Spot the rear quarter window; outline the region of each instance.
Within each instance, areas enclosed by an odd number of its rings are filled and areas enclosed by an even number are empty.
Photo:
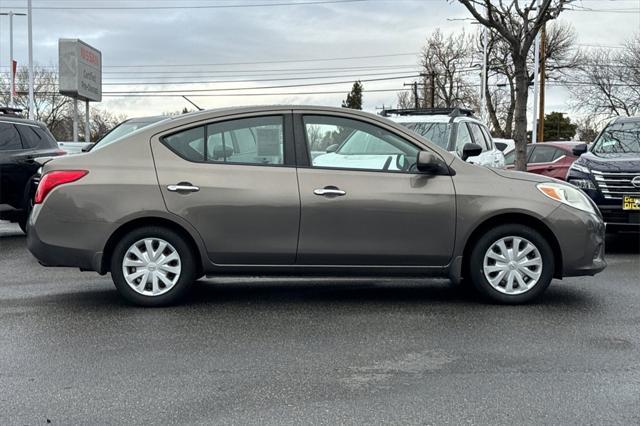
[[[18,124],[16,127],[21,137],[24,148],[29,149],[49,149],[56,148],[57,144],[53,137],[41,128],[37,126],[23,125]]]

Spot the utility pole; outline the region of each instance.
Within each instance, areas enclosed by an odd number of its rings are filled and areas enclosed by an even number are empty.
[[[10,56],[9,60],[10,80],[10,102],[9,106],[14,108],[14,95],[15,79],[14,70],[13,39],[13,16],[26,16],[26,13],[16,13],[12,11],[1,13],[0,12],[0,16],[9,16],[9,52]]]
[[[431,91],[430,93],[431,97],[430,102],[430,106],[431,108],[435,108],[435,81],[436,75],[435,71],[431,71],[430,76],[430,87]]]
[[[542,26],[540,34],[540,90],[539,107],[538,130],[538,142],[544,141],[544,128],[545,106],[545,82],[546,58],[545,60],[546,52],[546,24]]]
[[[33,60],[32,18],[32,0],[28,0],[28,17],[28,63],[29,85],[29,109],[28,116],[31,120],[35,119],[34,110],[34,83]]]
[[[417,80],[416,82],[410,83],[404,83],[403,86],[411,86],[412,88],[414,100],[414,108],[418,109],[419,107],[418,85],[418,84]]]

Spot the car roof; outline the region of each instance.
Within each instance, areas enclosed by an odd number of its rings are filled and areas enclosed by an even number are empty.
[[[158,116],[136,117],[127,119],[123,122],[130,123],[152,123],[160,121],[171,118],[170,116],[158,115],[160,116]]]
[[[452,118],[451,116],[442,114],[443,115],[391,115],[384,117],[390,119],[393,121],[399,123],[447,123],[451,122]],[[456,117],[453,117],[453,122],[469,121],[482,124],[482,122],[476,118],[467,116],[460,116]]]
[[[640,116],[629,117],[621,116],[612,120],[609,124],[628,123],[636,123],[640,122]]]
[[[10,122],[16,124],[20,124],[35,125],[46,128],[46,125],[42,122],[34,120],[31,120],[13,116],[11,115],[0,114],[0,121],[5,122]]]

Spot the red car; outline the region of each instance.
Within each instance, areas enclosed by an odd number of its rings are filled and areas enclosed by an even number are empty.
[[[578,157],[574,155],[572,151],[573,147],[584,142],[540,142],[542,143],[530,144],[527,147],[527,171],[533,173],[544,175],[559,179],[564,180],[570,166]],[[505,168],[510,169],[514,169],[515,153],[515,149],[505,154]]]

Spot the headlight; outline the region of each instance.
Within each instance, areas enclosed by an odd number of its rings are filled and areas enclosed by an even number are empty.
[[[570,167],[570,170],[574,170],[582,173],[589,174],[590,174],[590,170],[588,167],[578,164],[577,165],[575,161]]]
[[[581,191],[573,187],[563,184],[551,182],[549,183],[541,183],[536,186],[545,196],[575,208],[589,213],[596,214],[596,212],[588,197]]]
[[[586,189],[595,190],[596,188],[592,181],[589,179],[571,179],[570,178],[569,183],[581,189]]]

